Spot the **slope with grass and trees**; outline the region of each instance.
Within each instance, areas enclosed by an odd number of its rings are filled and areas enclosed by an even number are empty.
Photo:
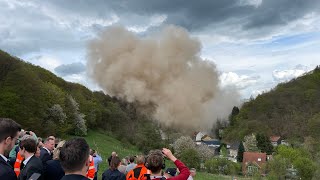
[[[164,143],[161,138],[158,124],[154,122],[152,116],[147,113],[139,113],[138,109],[139,105],[137,102],[129,103],[123,100],[112,97],[99,91],[92,92],[86,87],[76,83],[67,82],[49,71],[42,68],[26,62],[5,52],[0,50],[0,117],[5,117],[14,119],[26,129],[35,131],[40,136],[54,135],[60,137],[68,135],[74,135],[85,136],[88,130],[93,130],[102,129],[112,136],[126,143],[135,145],[141,150],[146,152],[151,149],[162,147]],[[149,140],[151,136],[153,140],[151,144]]]

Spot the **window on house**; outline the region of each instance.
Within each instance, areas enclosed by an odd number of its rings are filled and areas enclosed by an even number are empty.
[[[248,175],[252,175],[256,172],[258,171],[258,167],[249,165],[247,168],[247,173]]]

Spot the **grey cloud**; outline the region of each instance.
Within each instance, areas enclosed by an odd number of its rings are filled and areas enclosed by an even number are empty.
[[[0,22],[5,22],[0,28],[0,48],[18,56],[30,52],[39,51],[43,49],[60,50],[68,49],[76,50],[83,49],[87,40],[110,24],[107,23],[95,22],[97,19],[101,20],[112,21],[112,15],[119,17],[119,22],[113,22],[130,26],[136,26],[140,27],[150,23],[150,17],[157,15],[166,15],[165,24],[173,24],[182,26],[195,33],[199,32],[214,35],[220,35],[229,37],[242,39],[263,37],[275,33],[277,29],[312,12],[319,14],[320,8],[320,1],[314,0],[263,0],[259,6],[251,5],[248,3],[239,3],[239,0],[202,0],[198,1],[170,0],[153,1],[147,0],[137,0],[133,1],[121,0],[98,0],[94,1],[50,0],[31,0],[26,3],[21,3],[22,1],[13,0],[0,2]],[[160,29],[156,27],[149,27],[146,32],[140,32],[143,34]],[[14,8],[8,8],[8,2],[13,3],[17,2]],[[84,38],[77,38],[82,35]]]
[[[320,3],[316,0],[299,0],[295,1],[289,0],[262,0],[261,4],[257,6],[249,3],[242,3],[241,5],[239,0],[222,0],[224,1],[212,0],[190,1],[178,0],[174,1],[170,0],[154,1],[144,0],[126,1],[122,0],[116,1],[106,0],[100,0],[93,3],[86,1],[82,1],[78,3],[74,3],[74,1],[67,1],[61,0],[57,1],[49,1],[58,7],[72,10],[81,13],[92,14],[103,17],[107,16],[109,11],[130,19],[130,14],[138,14],[144,16],[148,16],[156,14],[164,14],[168,15],[167,23],[170,23],[182,26],[190,30],[199,30],[211,24],[216,24],[227,20],[236,19],[242,21],[242,29],[252,29],[273,26],[285,25],[304,16],[308,13],[313,12],[319,13],[320,9]]]
[[[78,62],[77,63],[65,64],[59,66],[54,69],[54,71],[61,75],[65,76],[75,74],[79,74],[85,71],[85,67],[83,63]]]

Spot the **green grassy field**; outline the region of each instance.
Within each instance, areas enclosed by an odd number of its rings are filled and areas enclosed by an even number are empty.
[[[114,138],[111,137],[101,132],[97,132],[89,131],[87,136],[85,138],[89,144],[90,148],[95,149],[101,157],[102,157],[103,161],[99,166],[99,170],[98,174],[99,180],[103,176],[101,176],[104,171],[109,167],[108,164],[107,159],[111,154],[112,150],[113,151],[117,152],[120,158],[121,158],[132,155],[136,155],[140,153],[136,147],[132,146],[124,145],[124,144]]]
[[[99,178],[100,180],[102,176],[101,176],[104,171],[108,168],[108,164],[106,160],[110,155],[112,151],[116,151],[120,157],[121,158],[125,157],[125,156],[141,154],[136,147],[132,146],[125,145],[119,141],[101,132],[97,132],[89,131],[87,136],[85,138],[90,146],[92,148],[98,151],[99,155],[101,155],[103,159],[103,161],[100,165],[99,170]],[[232,180],[232,176],[223,176],[215,175],[203,172],[197,172],[197,174],[194,180]],[[174,167],[173,163],[167,162],[166,161],[167,167]],[[239,179],[244,180],[250,180],[247,178],[236,178],[239,180]]]

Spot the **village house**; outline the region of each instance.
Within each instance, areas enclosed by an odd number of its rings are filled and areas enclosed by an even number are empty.
[[[281,140],[282,140],[280,136],[271,136],[270,138],[271,144],[275,147],[281,144]]]
[[[243,156],[242,169],[243,175],[246,175],[250,176],[257,172],[261,173],[259,174],[264,174],[264,167],[266,163],[267,157],[266,153],[252,152],[244,152]]]
[[[241,142],[234,142],[227,146],[228,150],[228,160],[229,160],[233,162],[237,162],[238,150],[240,143]]]
[[[195,134],[195,141],[196,145],[206,145],[211,148],[214,152],[215,154],[219,154],[220,153],[216,151],[220,146],[221,143],[220,140],[211,138],[210,136],[204,133],[200,132],[199,132]]]

